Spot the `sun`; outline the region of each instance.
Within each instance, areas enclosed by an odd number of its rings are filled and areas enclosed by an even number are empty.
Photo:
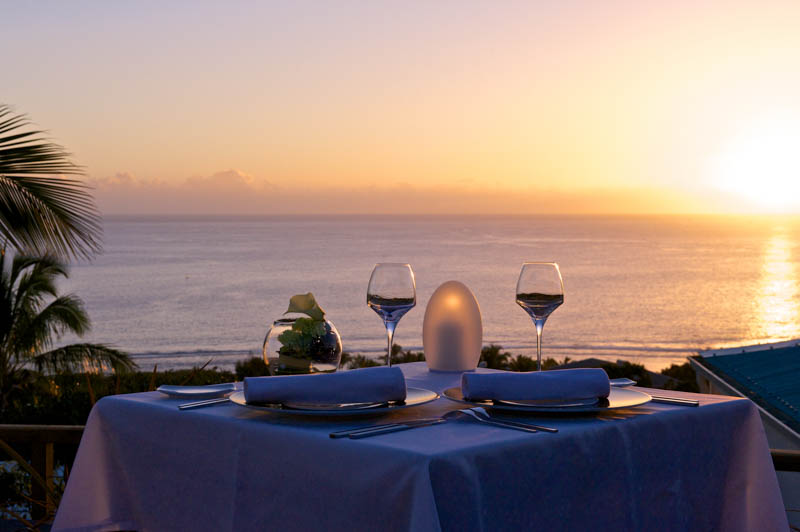
[[[782,115],[762,119],[732,139],[711,162],[711,177],[712,185],[721,190],[733,193],[752,202],[753,208],[777,213],[784,212],[800,212],[800,118]]]

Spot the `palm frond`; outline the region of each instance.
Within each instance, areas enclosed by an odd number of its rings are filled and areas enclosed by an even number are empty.
[[[81,336],[90,330],[90,321],[82,302],[78,297],[71,294],[56,298],[37,313],[25,313],[18,319],[12,334],[15,343],[14,349],[19,356],[27,357],[28,353],[47,349],[56,340],[68,332]]]
[[[83,168],[73,163],[68,152],[45,137],[43,131],[29,129],[31,124],[24,115],[15,115],[7,105],[0,104],[0,186],[0,238],[18,250],[37,254],[54,253],[61,258],[76,257],[89,257],[100,251],[101,228],[99,215],[87,185],[76,179],[64,176],[83,175]]]
[[[80,335],[87,331],[89,321],[80,299],[73,296],[58,297],[56,282],[57,277],[67,277],[67,268],[54,257],[33,257],[16,254],[8,271],[4,269],[0,272],[0,286],[3,290],[0,300],[0,313],[3,317],[3,323],[0,327],[0,348],[4,353],[5,358],[15,360],[49,347],[54,338],[68,331],[73,331]]]
[[[31,360],[38,371],[50,371],[54,372],[93,369],[101,370],[107,368],[111,368],[117,372],[133,371],[138,367],[125,352],[103,344],[96,344],[85,343],[81,344],[74,344],[58,348],[35,356]]]
[[[46,296],[57,297],[56,278],[60,276],[68,277],[68,271],[65,265],[52,256],[34,257],[23,255],[18,255],[14,257],[9,275],[9,284],[16,287],[16,295],[13,299],[12,309],[25,308],[37,309]]]
[[[2,344],[11,328],[11,324],[13,320],[13,307],[14,295],[13,291],[14,287],[6,270],[6,263],[7,257],[5,253],[0,252],[0,356],[2,356]]]

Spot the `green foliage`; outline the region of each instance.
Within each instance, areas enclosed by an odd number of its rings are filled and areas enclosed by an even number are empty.
[[[520,372],[524,372],[533,371],[537,370],[537,364],[536,360],[532,358],[525,355],[518,355],[512,358],[511,358],[508,369],[512,371]]]
[[[525,355],[514,355],[511,353],[502,351],[502,346],[491,344],[482,348],[480,360],[484,367],[495,369],[524,372],[537,370],[536,359]],[[542,360],[542,369],[545,370],[555,369],[571,360],[567,356],[563,361],[559,362],[552,358],[546,358]]]
[[[666,389],[699,393],[699,388],[697,384],[695,371],[689,362],[680,365],[672,364],[669,368],[662,369],[661,374],[676,380],[668,381],[665,386]]]
[[[262,357],[252,357],[246,360],[238,361],[235,366],[235,371],[236,379],[240,381],[247,377],[265,376],[269,374],[269,370],[267,365],[264,361]]]
[[[33,374],[33,385],[24,397],[17,397],[1,414],[4,423],[47,424],[56,424],[79,425],[84,424],[93,405],[91,396],[93,392],[97,400],[105,396],[120,393],[131,393],[147,391],[151,389],[152,372],[133,372],[124,374],[110,375],[79,373],[69,373],[50,376],[39,374]],[[232,372],[209,369],[207,370],[182,370],[155,373],[153,384],[154,388],[163,384],[180,385],[205,385],[232,382],[236,379]]]
[[[312,353],[321,348],[327,349],[324,345],[322,339],[328,334],[329,330],[326,322],[315,320],[311,318],[299,318],[294,321],[291,328],[284,331],[277,337],[281,344],[279,354],[296,358],[305,359],[311,358]]]
[[[384,365],[384,359],[376,360],[363,355],[354,355],[347,352],[343,352],[340,364],[340,368],[353,369],[368,367],[372,367]],[[425,361],[425,357],[423,352],[404,351],[401,345],[397,344],[392,344],[392,364],[398,364]]]
[[[0,461],[0,519],[7,517],[3,515],[2,508],[19,508],[26,505],[27,501],[23,496],[24,493],[30,492],[30,476],[26,474],[15,462],[8,461],[4,462]],[[0,460],[5,460],[6,456],[1,456]]]
[[[648,387],[652,386],[652,381],[649,374],[643,365],[627,362],[619,363],[609,363],[601,366],[606,372],[610,379],[621,378],[628,378],[636,381],[638,386]]]
[[[401,345],[397,344],[393,344],[392,349],[392,364],[396,364],[416,362],[425,361],[425,357],[423,352],[413,352],[409,350],[404,351]]]
[[[491,344],[482,348],[481,353],[480,361],[488,368],[494,369],[507,370],[509,365],[510,353],[502,352],[502,346]]]
[[[397,355],[393,355],[392,360],[392,364],[399,364],[417,362],[421,362],[426,360],[423,352],[404,351]]]
[[[36,380],[30,370],[31,366],[39,372],[54,373],[90,369],[97,371],[109,369],[119,372],[132,370],[136,366],[124,352],[102,344],[75,344],[53,349],[52,344],[67,332],[81,336],[90,330],[90,322],[80,299],[73,295],[59,295],[56,286],[57,277],[67,277],[67,267],[52,256],[36,257],[16,255],[11,261],[5,253],[0,252],[0,411],[16,396],[24,397],[30,394],[28,388]]]
[[[319,305],[313,294],[314,293],[308,293],[295,295],[291,297],[288,309],[284,314],[291,313],[300,313],[305,314],[315,321],[324,321],[325,311]]]
[[[563,364],[550,357],[542,359],[542,370],[548,370],[557,369]],[[565,360],[569,360],[566,357]],[[535,364],[535,359],[534,362]]]
[[[684,381],[695,380],[696,374],[690,363],[688,362],[680,365],[673,364],[668,368],[663,369],[660,374],[662,374],[680,381]]]
[[[525,372],[537,370],[537,362],[535,358],[524,355],[520,355],[514,356],[510,354],[506,354],[511,358],[507,368],[511,371]],[[542,370],[548,370],[557,369],[564,364],[568,363],[570,359],[567,357],[561,362],[549,357],[543,359],[541,364]]]
[[[0,250],[9,245],[21,252],[37,254],[53,253],[62,259],[73,257],[90,257],[100,251],[101,230],[100,217],[87,186],[79,180],[65,176],[83,175],[83,168],[70,161],[70,154],[61,147],[45,138],[43,131],[33,130],[27,116],[15,114],[8,105],[0,104]]]
[[[347,369],[354,369],[368,367],[381,366],[379,365],[383,365],[375,360],[359,354],[359,355],[348,355]],[[346,367],[342,364],[340,364],[341,367]]]

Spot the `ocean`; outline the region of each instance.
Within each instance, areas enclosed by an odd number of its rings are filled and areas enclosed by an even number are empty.
[[[557,261],[561,267],[566,301],[549,317],[543,332],[543,357],[582,359],[591,357],[635,362],[657,371],[704,349],[783,340],[800,336],[800,301],[798,241],[800,223],[792,219],[707,217],[454,216],[108,217],[104,221],[104,252],[91,261],[74,264],[62,290],[82,297],[94,325],[84,340],[111,344],[130,352],[142,370],[188,368],[212,360],[210,366],[231,369],[237,360],[260,355],[263,340],[272,321],[282,315],[292,294],[312,291],[340,332],[345,351],[378,357],[385,353],[385,330],[378,316],[365,303],[369,276],[376,262],[409,262],[416,273],[417,305],[400,321],[394,341],[407,349],[422,350],[422,322],[427,301],[438,285],[449,280],[462,281],[474,292],[482,312],[484,344],[497,343],[510,352],[535,356],[536,338],[533,323],[515,301],[515,287],[521,264],[526,261]]]

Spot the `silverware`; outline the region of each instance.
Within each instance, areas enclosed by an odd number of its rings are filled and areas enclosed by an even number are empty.
[[[463,417],[483,423],[499,427],[526,432],[539,432],[537,429],[525,424],[519,423],[499,421],[491,418],[485,418],[470,409],[463,409],[450,411],[438,418],[433,418],[413,420],[406,422],[396,423],[351,429],[330,433],[329,436],[333,438],[347,437],[351,439],[360,439],[427,426],[443,423],[451,419],[459,417]],[[547,426],[548,432],[557,431],[557,429],[552,429]]]
[[[426,422],[402,424],[370,430],[364,430],[350,434],[347,436],[351,439],[360,439],[385,434],[407,430],[446,422],[446,419],[442,418],[437,418],[425,421]]]
[[[231,401],[228,397],[223,397],[221,398],[208,399],[204,400],[180,404],[178,407],[181,410],[203,407]]]
[[[529,426],[524,426],[521,424],[503,422],[489,418],[482,417],[477,413],[470,409],[462,409],[448,412],[441,417],[444,419],[448,419],[466,415],[470,418],[486,424],[526,432],[538,432],[538,430]]]
[[[362,432],[368,432],[393,427],[408,425],[414,425],[438,420],[441,418],[422,418],[420,419],[412,420],[401,422],[390,423],[378,425],[366,426],[338,431],[332,432],[329,434],[330,438],[340,438],[347,437],[351,434],[354,434]]]
[[[651,400],[654,402],[677,405],[690,406],[696,407],[699,406],[699,401],[695,400],[679,398],[670,397],[654,395],[651,394]]]
[[[541,431],[553,433],[557,433],[559,429],[550,427],[543,426],[527,423],[519,422],[506,419],[498,419],[493,417],[482,407],[473,407],[468,410],[474,411],[479,416],[491,421],[496,421],[508,424],[521,426],[527,428],[532,428]]]

